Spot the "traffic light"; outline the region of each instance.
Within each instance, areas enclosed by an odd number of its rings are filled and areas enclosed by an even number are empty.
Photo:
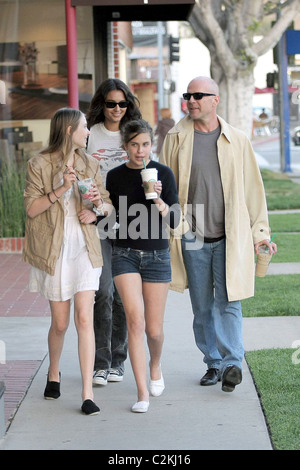
[[[275,74],[273,73],[267,73],[266,78],[266,83],[268,88],[274,88],[275,78]]]
[[[172,63],[180,60],[179,55],[180,48],[179,45],[179,38],[174,38],[176,37],[169,36],[169,62]]]
[[[273,88],[278,89],[278,72],[275,72],[271,73],[267,73],[266,78],[266,84],[268,88]]]

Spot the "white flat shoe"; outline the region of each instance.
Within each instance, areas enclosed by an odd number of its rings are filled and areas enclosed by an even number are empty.
[[[144,413],[148,411],[149,405],[150,404],[149,401],[139,401],[134,404],[131,409],[132,412],[140,413]]]
[[[163,392],[165,388],[165,386],[163,376],[161,372],[161,378],[158,380],[150,380],[150,391],[151,395],[156,397],[161,395]]]

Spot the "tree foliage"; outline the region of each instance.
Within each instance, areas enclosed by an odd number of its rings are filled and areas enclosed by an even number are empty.
[[[254,68],[257,63],[257,59],[276,45],[285,31],[300,11],[300,0],[278,0],[274,1],[258,0],[197,0],[189,19],[195,35],[209,50],[211,58],[211,75],[219,85],[221,99],[218,112],[233,125],[242,128],[250,135],[252,124],[252,101],[254,90]],[[260,35],[263,24],[268,24],[268,29],[264,28],[259,40],[254,40]]]

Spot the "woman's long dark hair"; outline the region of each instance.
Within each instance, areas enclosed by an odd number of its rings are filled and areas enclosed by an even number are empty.
[[[120,127],[123,127],[125,123],[132,120],[136,120],[141,118],[141,113],[139,109],[139,101],[133,94],[129,88],[124,82],[119,79],[115,79],[109,78],[102,82],[96,91],[92,99],[86,116],[89,129],[94,125],[101,122],[104,122],[105,118],[103,109],[105,105],[106,98],[109,92],[113,90],[119,90],[123,92],[126,100],[129,102],[126,112],[121,120]]]

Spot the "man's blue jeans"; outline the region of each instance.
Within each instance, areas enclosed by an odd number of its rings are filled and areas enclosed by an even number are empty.
[[[209,368],[216,368],[222,371],[229,364],[235,365],[241,368],[244,352],[242,337],[242,313],[240,301],[228,301],[226,286],[225,257],[226,239],[211,243],[202,243],[189,233],[182,237],[183,255],[188,278],[189,290],[194,317],[193,327],[196,344],[204,355],[204,361]]]
[[[94,316],[94,329],[95,333],[96,349],[94,370],[102,369],[106,370],[111,368],[118,369],[124,372],[124,362],[127,357],[128,343],[126,318],[122,302],[117,290],[114,285],[111,268],[112,248],[113,241],[108,238],[101,240],[101,245],[103,260],[103,265],[100,280],[100,289],[95,293]]]

